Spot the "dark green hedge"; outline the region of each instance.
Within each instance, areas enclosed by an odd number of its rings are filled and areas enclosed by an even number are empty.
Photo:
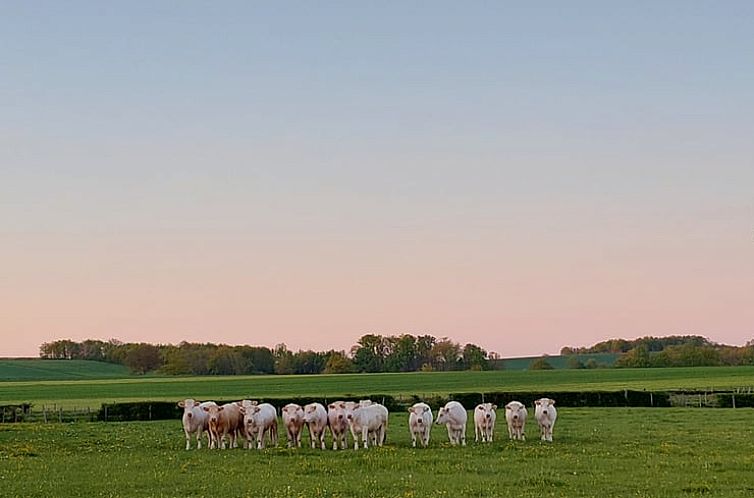
[[[754,394],[718,394],[717,397],[719,407],[724,408],[733,408],[733,399],[735,398],[735,408],[754,407]]]
[[[308,397],[278,398],[259,398],[258,402],[269,402],[279,409],[289,403],[296,403],[302,406],[314,402],[328,403],[337,399],[356,401],[367,398],[382,403],[392,412],[405,411],[408,406],[420,401],[427,402],[435,411],[450,400],[457,400],[470,410],[483,401],[495,403],[501,408],[510,401],[517,400],[531,407],[536,399],[543,397],[549,397],[556,400],[556,407],[671,407],[669,394],[664,392],[653,392],[624,390],[612,392],[599,391],[589,392],[540,392],[518,393],[505,392],[479,393],[458,393],[445,396],[420,397],[414,396],[397,399],[391,395],[376,394],[360,397],[337,397],[332,399]],[[177,419],[181,417],[183,410],[177,406],[177,402],[151,401],[104,404],[97,415],[98,420],[117,421]],[[219,404],[236,400],[215,400]],[[754,406],[740,404],[736,396],[737,406]]]
[[[424,401],[434,408],[438,408],[450,400],[458,401],[468,409],[470,409],[483,402],[490,402],[501,408],[511,401],[518,401],[529,407],[533,406],[535,400],[544,397],[548,397],[556,400],[556,406],[569,407],[667,407],[671,406],[669,393],[623,390],[611,392],[602,391],[584,392],[525,392],[458,393],[422,399],[414,395],[412,402]]]
[[[181,418],[184,409],[177,407],[177,402],[153,401],[103,404],[97,415],[97,420],[108,421],[123,421],[160,420]],[[357,397],[340,397],[328,399],[309,397],[281,398],[253,398],[261,403],[272,403],[278,410],[289,403],[296,403],[303,406],[313,402],[320,402],[324,404],[334,400],[356,401],[367,398],[383,404],[391,411],[395,411],[404,409],[404,404],[399,402],[392,396],[380,394],[374,394],[369,396]],[[214,400],[218,405],[239,400]]]
[[[31,407],[31,403],[22,403],[20,404],[14,404],[0,405],[0,421],[5,422],[20,422],[25,420],[26,416],[30,413]]]

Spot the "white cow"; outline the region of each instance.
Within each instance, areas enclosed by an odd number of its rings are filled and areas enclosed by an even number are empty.
[[[244,426],[246,430],[247,444],[247,448],[250,449],[254,446],[253,441],[254,436],[256,436],[256,445],[257,449],[263,449],[265,445],[265,433],[269,436],[270,445],[276,446],[278,442],[277,425],[277,413],[275,407],[268,403],[256,404],[247,400],[243,400],[241,410],[244,416]]]
[[[474,414],[475,430],[475,442],[479,442],[480,437],[482,442],[493,442],[494,429],[496,421],[496,413],[497,405],[490,403],[483,403],[476,406]]]
[[[426,403],[417,403],[408,409],[409,413],[409,428],[412,439],[412,446],[416,448],[417,436],[419,437],[423,448],[428,446],[433,419],[431,408]]]
[[[332,434],[333,444],[333,450],[337,450],[339,442],[342,450],[347,447],[347,435],[349,428],[347,416],[347,402],[343,401],[336,401],[328,405],[328,424]]]
[[[283,423],[286,428],[287,434],[287,444],[289,448],[295,445],[297,447],[301,447],[301,436],[304,423],[304,410],[299,404],[289,403],[281,409]]]
[[[555,407],[555,401],[549,398],[542,398],[535,401],[535,417],[539,426],[541,434],[541,440],[544,441],[552,442],[552,432],[557,416],[557,411]]]
[[[373,433],[374,438],[372,443],[381,446],[384,444],[387,430],[389,413],[386,407],[378,403],[360,404],[356,405],[347,416],[350,424],[352,434],[354,434],[354,449],[357,450],[359,445],[359,435],[361,435],[364,448],[368,448],[369,433]]]
[[[349,429],[355,442],[358,438],[357,431],[355,431],[353,426],[350,422],[350,416],[353,412],[353,409],[357,406],[368,406],[372,404],[372,400],[367,399],[357,402],[349,401],[344,403],[344,409],[349,426]],[[370,435],[373,444],[376,444],[376,439],[377,435],[373,432],[371,432]]]
[[[515,440],[525,440],[525,427],[526,419],[528,414],[525,405],[517,401],[510,401],[505,407],[506,420],[508,428],[509,438]]]
[[[439,425],[445,424],[448,432],[449,440],[452,445],[456,445],[460,443],[464,447],[466,444],[466,435],[467,413],[464,407],[458,401],[449,401],[446,405],[439,410],[435,423]]]
[[[186,439],[186,450],[190,450],[190,436],[195,433],[197,444],[197,449],[201,449],[201,441],[202,433],[206,431],[209,445],[210,435],[208,421],[208,414],[203,410],[203,406],[209,406],[216,403],[212,402],[200,402],[190,398],[182,401],[178,402],[178,406],[184,409],[182,420],[183,427]]]
[[[323,405],[319,403],[309,403],[304,408],[304,421],[307,425],[310,434],[311,446],[313,448],[320,446],[323,451],[325,448],[325,434],[328,422],[328,417],[327,412]]]

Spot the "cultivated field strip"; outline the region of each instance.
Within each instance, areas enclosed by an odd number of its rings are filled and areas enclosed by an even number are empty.
[[[435,394],[506,391],[510,392],[555,391],[613,391],[625,389],[656,391],[671,390],[717,390],[750,389],[754,386],[754,367],[706,367],[700,368],[564,370],[542,371],[436,372],[428,373],[319,375],[310,376],[163,377],[62,381],[0,382],[0,404],[31,402],[36,406],[51,405],[66,408],[98,408],[105,402],[144,401],[168,401],[192,397],[200,399],[280,398],[302,396],[329,399],[340,396],[382,393],[397,396],[430,396]]]

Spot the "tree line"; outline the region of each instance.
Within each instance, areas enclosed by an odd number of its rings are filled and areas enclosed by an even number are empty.
[[[715,343],[702,336],[695,335],[657,337],[649,336],[633,340],[615,339],[600,342],[590,347],[565,347],[561,349],[561,355],[570,355],[596,353],[618,353],[622,355],[616,360],[615,367],[645,368],[654,367],[732,366],[749,365],[754,364],[754,340],[750,340],[743,346],[734,346]]]
[[[107,341],[89,339],[81,342],[66,339],[43,343],[40,347],[39,356],[44,359],[75,359],[101,361],[124,365],[135,374],[155,372],[171,375],[238,375],[261,374],[309,374],[334,373],[472,370],[486,370],[490,368],[489,353],[479,346],[470,343],[463,346],[447,338],[439,338],[429,335],[414,336],[410,334],[394,335],[366,334],[362,336],[349,352],[333,350],[325,351],[300,350],[295,352],[282,343],[273,348],[246,345],[234,346],[222,344],[182,342],[178,344],[125,343],[115,339]]]

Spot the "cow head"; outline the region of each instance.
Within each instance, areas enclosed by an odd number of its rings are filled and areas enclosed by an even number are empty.
[[[546,415],[548,414],[548,408],[555,405],[555,400],[548,398],[541,398],[535,401],[535,405],[537,410]]]
[[[193,417],[193,412],[194,408],[198,408],[200,404],[200,401],[196,401],[193,399],[187,399],[177,402],[177,406],[184,409],[184,415],[190,418]]]
[[[203,406],[202,409],[209,414],[208,419],[210,427],[216,427],[218,423],[221,413],[224,409],[224,406],[211,405],[209,406]]]
[[[448,409],[445,407],[441,407],[438,412],[437,418],[436,419],[435,424],[440,425],[445,423],[448,422]]]

